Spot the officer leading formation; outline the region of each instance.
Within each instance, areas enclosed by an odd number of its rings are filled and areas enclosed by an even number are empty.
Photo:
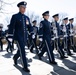
[[[71,51],[72,49],[74,53],[75,51],[76,53],[76,47],[74,41],[74,39],[75,33],[73,24],[74,18],[67,19],[69,18],[67,17],[63,18],[63,22],[60,26],[58,22],[59,18],[59,14],[55,14],[52,16],[54,20],[52,21],[54,22],[51,22],[48,20],[50,16],[49,13],[49,11],[45,11],[42,15],[43,19],[40,23],[39,28],[35,25],[37,25],[37,20],[33,20],[32,25],[33,23],[33,26],[31,25],[29,17],[24,14],[26,12],[26,8],[27,4],[25,1],[23,1],[17,4],[18,9],[19,7],[19,12],[13,15],[11,19],[10,24],[8,26],[8,30],[2,31],[2,27],[3,28],[0,24],[0,50],[3,51],[3,42],[2,38],[3,40],[6,36],[7,43],[8,41],[7,49],[6,49],[8,53],[11,51],[11,54],[14,50],[14,40],[18,48],[17,52],[13,57],[14,65],[18,65],[18,60],[19,56],[21,58],[22,68],[25,72],[30,72],[29,68],[28,70],[28,65],[26,55],[26,51],[25,46],[27,46],[31,53],[35,53],[36,55],[39,59],[39,60],[43,60],[42,57],[43,57],[45,52],[46,52],[49,60],[49,64],[53,64],[57,65],[57,62],[55,60],[55,54],[53,52],[57,50],[59,54],[60,59],[64,59],[69,58],[67,57],[73,55]],[[67,54],[65,53],[66,51],[67,53]],[[35,52],[34,50],[35,47]],[[69,25],[68,23],[69,21]]]
[[[8,39],[11,43],[13,38],[15,40],[17,41],[18,50],[16,54],[15,54],[13,58],[15,66],[16,65],[18,64],[17,61],[19,57],[21,58],[22,66],[23,66],[23,70],[27,72],[31,72],[30,71],[28,68],[28,66],[26,56],[25,46],[27,41],[27,29],[29,33],[32,34],[33,29],[31,25],[30,20],[28,17],[29,16],[24,15],[25,11],[26,11],[26,7],[27,3],[25,2],[19,2],[21,3],[17,3],[19,4],[17,5],[19,9],[19,12],[18,13],[13,15],[9,26],[8,37]]]

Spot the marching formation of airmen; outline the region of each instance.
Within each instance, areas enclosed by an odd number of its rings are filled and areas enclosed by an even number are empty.
[[[58,52],[61,60],[62,59],[68,58],[68,56],[74,55],[71,52],[71,48],[75,53],[76,51],[76,47],[74,43],[74,36],[75,32],[74,31],[73,24],[74,18],[67,19],[69,18],[67,17],[63,19],[63,24],[59,25],[58,21],[59,19],[59,14],[56,14],[52,16],[54,20],[55,21],[51,22],[48,21],[49,17],[49,11],[44,12],[42,15],[42,16],[44,20],[43,19],[40,23],[39,29],[36,25],[37,25],[37,20],[35,20],[32,22],[33,26],[31,25],[30,20],[28,17],[29,16],[24,15],[25,11],[26,11],[26,7],[27,3],[23,1],[23,2],[18,3],[19,13],[13,15],[11,21],[9,26],[8,24],[8,31],[7,29],[4,33],[2,30],[2,26],[0,26],[0,46],[2,51],[3,49],[3,45],[2,40],[6,35],[6,39],[8,43],[6,51],[9,52],[10,49],[11,53],[14,49],[14,42],[15,40],[18,48],[17,52],[14,56],[13,58],[14,62],[14,65],[17,65],[18,64],[17,61],[19,57],[21,58],[22,66],[23,66],[23,70],[27,72],[31,72],[30,71],[28,68],[27,64],[26,53],[25,46],[27,46],[31,53],[34,53],[34,47],[35,49],[36,55],[38,56],[39,60],[42,60],[42,58],[45,52],[47,52],[48,57],[50,65],[51,64],[57,64],[57,62],[55,60],[54,54],[53,52],[55,48]],[[66,50],[67,54],[66,56],[65,52]],[[69,20],[69,25],[68,23]]]

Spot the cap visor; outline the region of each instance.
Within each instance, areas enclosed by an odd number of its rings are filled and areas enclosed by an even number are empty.
[[[22,5],[20,6],[26,8],[26,6],[24,5]]]

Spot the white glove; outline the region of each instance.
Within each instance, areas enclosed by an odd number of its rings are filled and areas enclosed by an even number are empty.
[[[54,38],[51,39],[54,40],[55,40],[55,36]]]
[[[35,35],[32,35],[32,39],[35,39]]]
[[[8,37],[8,34],[5,36]]]
[[[8,40],[11,42],[14,40],[10,38]]]
[[[71,28],[70,32],[73,33],[73,30]]]
[[[64,35],[64,37],[67,37],[67,35]]]
[[[44,40],[41,38],[38,40],[42,42]]]

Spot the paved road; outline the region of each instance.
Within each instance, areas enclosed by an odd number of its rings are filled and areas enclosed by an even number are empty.
[[[29,73],[31,74],[29,74],[25,72],[21,69],[21,63],[19,58],[18,65],[20,66],[13,66],[13,62],[12,58],[13,56],[16,52],[16,50],[12,53],[14,54],[8,53],[5,51],[6,46],[4,46],[4,51],[2,52],[0,52],[0,75],[76,75],[76,54],[75,52],[73,56],[72,54],[71,58],[70,56],[66,59],[63,60],[59,59],[59,56],[57,52],[55,51],[54,50],[56,60],[58,63],[58,65],[50,65],[48,59],[47,58],[47,54],[44,55],[43,61],[38,60],[38,57],[34,55],[36,54],[34,54],[29,52],[29,50],[25,50],[28,52],[26,53],[27,55],[28,60],[27,58],[29,64],[30,65],[28,65],[31,72]]]

